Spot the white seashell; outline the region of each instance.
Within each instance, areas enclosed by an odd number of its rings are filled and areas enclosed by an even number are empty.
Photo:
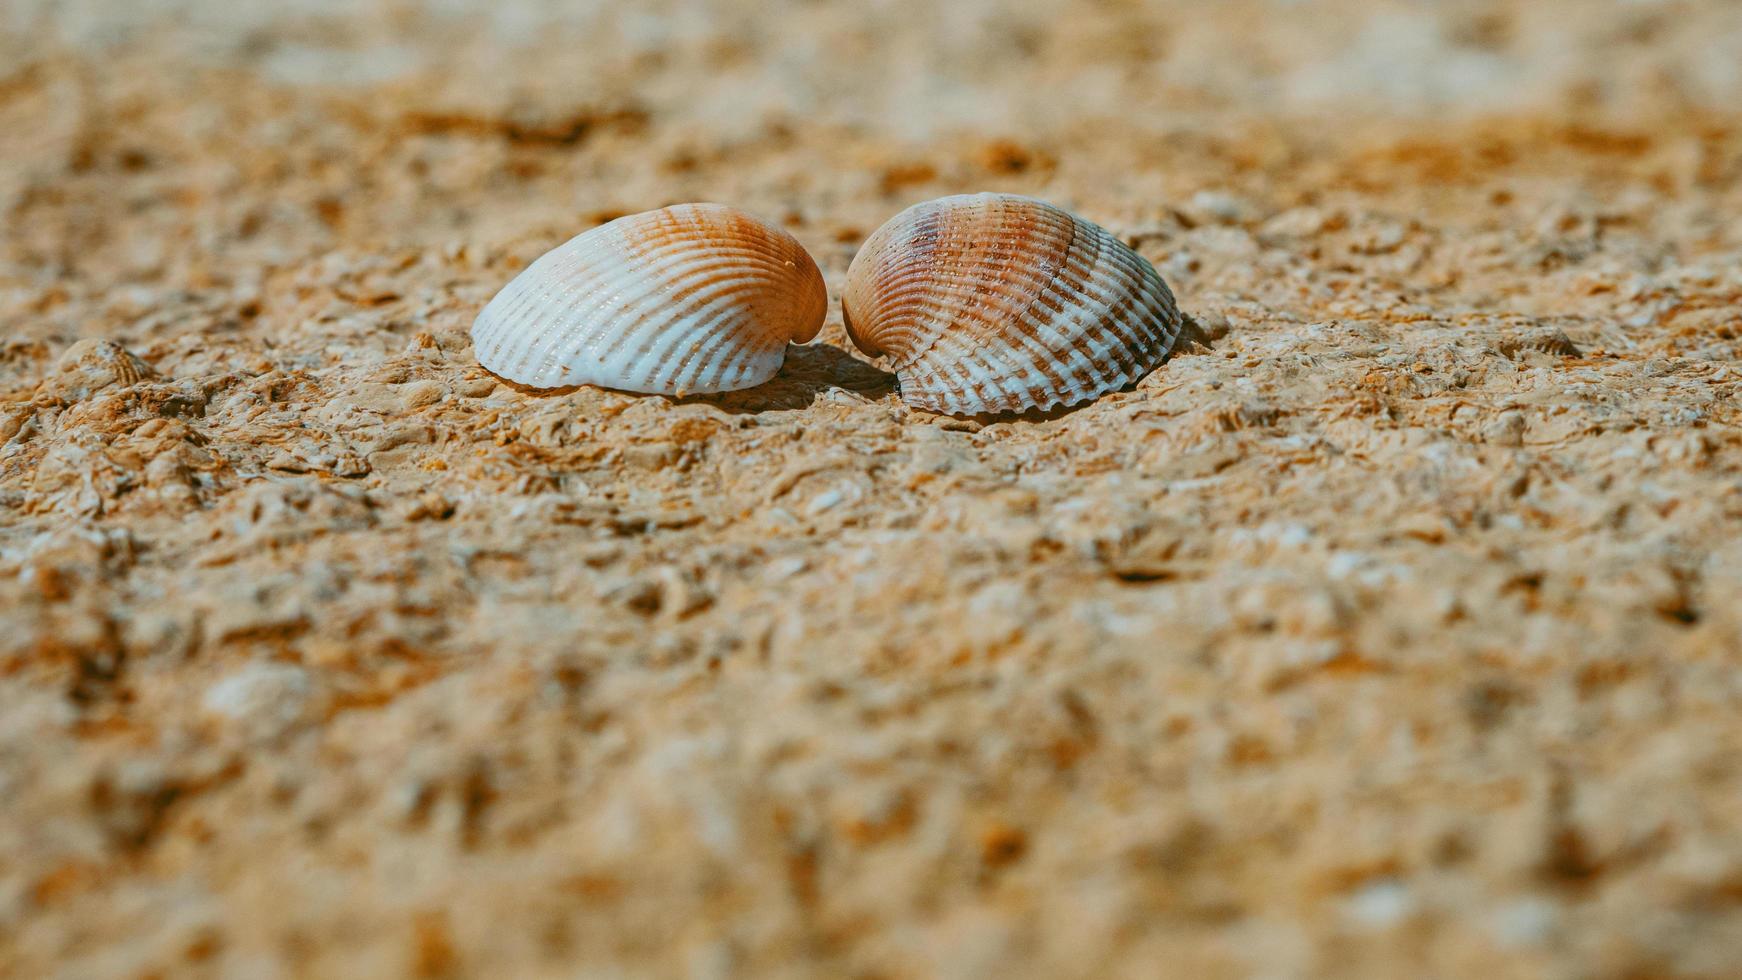
[[[848,334],[858,348],[871,356],[887,356],[900,380],[902,399],[919,408],[955,415],[997,414],[1075,405],[1116,390],[1146,375],[1163,361],[1181,333],[1180,316],[1172,294],[1152,265],[1100,226],[1040,201],[1015,195],[979,194],[940,198],[908,208],[875,231],[851,263],[842,304]]]
[[[471,331],[479,363],[499,376],[536,388],[589,384],[628,391],[677,395],[735,390],[762,384],[780,371],[788,342],[804,343],[816,336],[827,310],[827,290],[815,262],[791,234],[746,212],[718,204],[683,204],[620,218],[583,233],[545,254],[505,286],[480,313]]]

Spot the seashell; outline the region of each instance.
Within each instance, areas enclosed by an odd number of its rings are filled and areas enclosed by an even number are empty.
[[[619,218],[581,234],[540,257],[504,287],[482,310],[471,331],[479,363],[499,376],[536,388],[589,384],[628,391],[677,395],[735,390],[762,384],[780,371],[788,342],[805,343],[816,335],[826,314],[827,292],[818,267],[797,240],[783,230],[741,210],[717,204],[683,204]]]
[[[139,382],[156,378],[158,374],[144,360],[114,341],[92,338],[79,341],[69,346],[58,361],[54,376],[49,379],[53,388],[62,396],[75,401],[88,397],[93,393],[111,385],[130,386]]]
[[[1499,342],[1498,349],[1502,355],[1514,360],[1532,352],[1561,357],[1581,357],[1581,350],[1563,331],[1550,327],[1509,337]]]
[[[900,379],[902,399],[919,408],[955,415],[997,414],[1075,405],[1116,390],[1146,375],[1163,361],[1180,335],[1181,319],[1172,293],[1151,264],[1100,226],[1046,203],[1021,196],[989,193],[946,197],[909,207],[874,232],[852,261],[842,304],[848,335],[866,355],[886,356]]]

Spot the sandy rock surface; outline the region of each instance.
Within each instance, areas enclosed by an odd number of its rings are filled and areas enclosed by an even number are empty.
[[[1136,976],[1723,976],[1742,954],[1742,115],[1742,9],[1730,2],[1391,4],[660,3],[611,5],[21,2],[0,12],[0,976]],[[834,297],[863,236],[915,200],[984,188],[1040,195],[1103,223],[1156,263],[1201,336],[1132,389],[1051,417],[957,421],[905,408],[891,376],[850,351],[838,314],[764,387],[709,399],[515,390],[477,366],[466,333],[481,304],[540,252],[609,217],[683,200],[725,200],[780,221],[814,253]]]

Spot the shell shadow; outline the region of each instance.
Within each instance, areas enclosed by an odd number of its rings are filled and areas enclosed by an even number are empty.
[[[730,413],[743,414],[807,408],[824,390],[839,389],[854,392],[868,399],[876,399],[894,390],[896,377],[852,356],[839,347],[819,343],[802,346],[789,346],[782,369],[776,377],[756,387],[737,391],[676,397],[649,394],[643,397],[665,398],[673,404],[708,404]],[[498,383],[523,395],[538,398],[567,396],[587,386],[535,387],[513,381],[485,368],[485,372]]]
[[[897,376],[855,357],[839,346],[821,342],[804,345],[789,345],[783,366],[775,378],[761,385],[738,391],[677,397],[665,396],[673,404],[706,404],[735,415],[808,408],[824,392],[833,389],[845,390],[872,401],[898,390]],[[1214,335],[1189,313],[1181,311],[1181,336],[1156,369],[1183,354],[1213,350]],[[998,422],[1046,422],[1066,417],[1093,405],[1094,399],[1067,407],[958,417],[983,425]],[[585,386],[575,385],[553,388],[534,388],[486,371],[501,384],[523,394],[539,398],[568,395]],[[1144,379],[1139,377],[1121,391],[1132,391]]]
[[[499,384],[523,395],[542,398],[568,395],[580,390],[585,385],[571,385],[556,387],[540,387],[532,386],[511,380],[484,367],[480,364],[481,369]]]
[[[732,392],[687,396],[672,399],[674,404],[707,404],[726,412],[744,414],[809,408],[823,392],[835,389],[847,391],[873,401],[895,390],[896,376],[852,356],[841,348],[827,343],[788,346],[784,364],[776,377],[756,387]]]

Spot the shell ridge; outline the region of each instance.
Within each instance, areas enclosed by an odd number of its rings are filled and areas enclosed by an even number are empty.
[[[1083,295],[1086,302],[1076,304],[1070,314],[1081,328],[1084,338],[1095,347],[1096,383],[1085,391],[1088,398],[1123,387],[1159,363],[1154,341],[1144,323],[1131,315],[1144,298],[1143,278],[1135,262],[1143,261],[1103,228],[1092,226],[1099,245],[1096,268],[1085,283]],[[1095,341],[1096,325],[1120,342]],[[1146,310],[1142,320],[1149,320]]]
[[[729,363],[735,348],[757,354],[761,352],[760,344],[748,343],[732,344],[748,325],[741,319],[729,321],[726,314],[716,314],[702,330],[706,338],[678,355],[677,362],[668,368],[672,383],[681,390],[701,390],[711,385],[714,380],[723,380],[730,377]]]
[[[928,335],[921,325],[926,312],[923,300],[928,288],[925,270],[916,262],[901,262],[896,266],[904,273],[896,282],[896,292],[876,305],[865,328],[870,335],[877,338],[877,346],[892,356],[891,360],[899,366],[911,363],[921,355]]]
[[[960,414],[985,414],[1076,405],[1128,385],[1162,364],[1180,334],[1179,313],[1170,289],[1151,263],[1101,226],[1042,201],[1014,195],[980,194],[946,197],[912,206],[874,231],[851,264],[842,301],[849,337],[866,353],[887,356],[899,377],[902,398],[914,406]]]
[[[664,364],[674,384],[694,363],[698,384],[702,374],[712,365],[724,374],[725,361],[717,363],[712,359],[721,350],[734,345],[744,350],[757,350],[762,347],[760,333],[754,330],[754,318],[735,303],[736,293],[731,282],[724,282],[716,288],[707,302],[675,319],[685,326],[685,330],[665,329],[665,342],[651,344],[630,363],[637,365],[650,359],[653,364]],[[696,338],[690,349],[674,356],[673,351],[680,342],[680,334]]]
[[[528,280],[528,302],[512,322],[524,323],[537,309],[545,310],[539,318],[552,324],[551,328],[533,335],[525,348],[523,365],[533,368],[533,376],[562,383],[590,378],[590,372],[576,370],[572,362],[586,345],[584,339],[588,325],[608,318],[608,311],[621,295],[598,284],[613,282],[609,274],[612,252],[597,248],[583,234],[548,254],[553,264],[537,273],[531,268],[521,275]]]
[[[720,348],[736,339],[759,349],[770,348],[774,335],[783,333],[781,324],[771,317],[761,315],[761,299],[770,289],[779,285],[778,280],[785,267],[774,263],[771,257],[763,257],[764,261],[753,269],[756,275],[745,274],[748,263],[739,263],[736,270],[730,262],[716,262],[708,270],[714,277],[701,283],[689,294],[690,302],[672,315],[672,319],[696,325],[694,329],[706,339],[705,344],[685,353],[679,363],[672,368],[673,377],[680,376],[687,365],[701,353],[706,361]],[[734,318],[734,297],[747,297]],[[733,271],[741,273],[735,276],[728,274]],[[673,293],[674,300],[681,294]]]
[[[492,355],[499,354],[506,348],[509,359],[505,365],[511,368],[525,368],[531,361],[537,338],[523,337],[516,343],[517,336],[511,328],[520,318],[523,310],[530,307],[542,293],[538,277],[534,276],[532,281],[515,286],[520,277],[510,283],[486,308],[480,319],[489,317],[492,328],[491,332],[495,340]],[[543,260],[542,256],[523,272],[523,277]]]
[[[655,365],[677,340],[675,326],[691,321],[697,307],[721,297],[730,300],[734,285],[741,280],[716,274],[743,264],[746,258],[760,255],[755,250],[712,247],[700,256],[685,246],[694,241],[669,234],[659,238],[657,247],[643,250],[642,257],[652,264],[639,277],[646,286],[627,298],[609,316],[637,326],[620,331],[596,356],[605,364],[616,363],[616,371],[642,385],[671,380],[646,365],[651,356]],[[692,303],[660,318],[658,314],[677,300],[696,296]],[[648,330],[640,327],[664,319],[663,328]],[[662,345],[662,334],[675,335]]]
[[[1080,234],[1079,223],[1072,219],[1072,245],[1063,258],[1058,272],[1036,296],[1034,306],[1051,310],[1051,316],[1035,315],[1035,319],[1042,324],[1046,334],[1045,346],[1063,373],[1069,374],[1069,383],[1059,386],[1063,391],[1076,392],[1092,388],[1096,380],[1093,360],[1081,348],[1083,325],[1072,313],[1079,303],[1074,299],[1092,280],[1100,253],[1100,243]],[[1093,251],[1086,251],[1087,244],[1093,244]]]
[[[1177,312],[1165,306],[1159,311],[1153,309],[1148,301],[1152,295],[1147,286],[1151,279],[1159,281],[1159,277],[1147,263],[1102,229],[1101,233],[1114,247],[1106,250],[1110,261],[1116,265],[1123,287],[1116,292],[1110,289],[1101,289],[1096,301],[1107,305],[1099,317],[1116,333],[1126,340],[1120,351],[1126,356],[1117,359],[1118,370],[1111,373],[1106,382],[1114,388],[1121,387],[1140,377],[1159,363],[1170,349],[1177,330]]]
[[[884,227],[896,226],[882,243],[881,253],[895,252],[890,261],[900,274],[896,281],[902,287],[893,296],[883,299],[889,276],[878,276],[879,298],[873,320],[896,321],[888,326],[913,339],[905,351],[897,350],[891,361],[897,369],[916,364],[948,333],[953,321],[937,308],[939,304],[926,302],[926,297],[957,286],[961,277],[958,265],[940,271],[931,264],[938,255],[948,256],[963,252],[959,243],[967,237],[945,219],[947,208],[937,207],[928,212],[924,203],[909,209]],[[983,206],[988,195],[960,195],[942,200],[969,200]],[[916,248],[914,243],[924,241],[925,248]],[[890,345],[878,344],[888,351]],[[899,224],[904,216],[908,224]]]
[[[1067,213],[1032,199],[1021,198],[1039,218],[1028,224],[1034,229],[1044,228],[1052,234],[1044,236],[1037,231],[1026,236],[1024,243],[1030,247],[1026,250],[1045,272],[1045,276],[1029,274],[1022,276],[1019,283],[1024,301],[1021,307],[1003,307],[1001,320],[979,336],[975,345],[976,355],[984,357],[1000,334],[1008,330],[1028,355],[1029,371],[1040,371],[1040,364],[1062,364],[1057,344],[1048,342],[1041,332],[1052,326],[1044,319],[1033,314],[1041,296],[1057,288],[1057,281],[1070,270],[1079,242],[1077,224]],[[1005,261],[1004,283],[1011,284],[1010,271],[1028,263],[1030,255],[1019,255]],[[1051,253],[1034,246],[1042,237],[1056,240],[1060,232],[1064,233],[1064,244]],[[1069,338],[1055,331],[1056,339],[1068,343]],[[1073,366],[1066,364],[1073,378],[1080,374]],[[1019,398],[1006,399],[1011,404],[1019,403]],[[1062,384],[1066,380],[1061,377],[1054,380]]]
[[[555,322],[567,323],[582,319],[581,310],[597,290],[597,284],[615,264],[614,260],[627,245],[621,218],[591,231],[579,234],[537,260],[518,280],[526,279],[532,298],[543,296],[547,303],[564,302],[560,308],[546,311],[546,315]],[[596,308],[605,304],[610,296],[597,296]],[[548,259],[549,266],[539,268]]]
[[[1128,248],[1114,248],[1109,255],[1118,263],[1121,273],[1131,283],[1125,298],[1112,313],[1142,313],[1141,317],[1123,317],[1120,321],[1126,323],[1136,339],[1150,343],[1161,343],[1163,353],[1171,349],[1179,333],[1178,310],[1170,290],[1148,262]],[[1107,233],[1103,232],[1117,245],[1123,245]]]
[[[1085,301],[1076,311],[1083,341],[1093,353],[1089,360],[1095,366],[1097,386],[1108,386],[1123,376],[1140,360],[1133,349],[1142,345],[1141,337],[1130,329],[1125,316],[1138,298],[1134,284],[1098,259],[1096,269],[1100,274],[1090,276],[1083,289]],[[1103,330],[1096,332],[1091,326],[1100,326]]]
[[[765,293],[775,279],[787,270],[784,264],[776,265],[770,258],[754,270],[761,275],[720,275],[700,287],[691,303],[673,315],[673,319],[691,324],[690,330],[704,339],[682,353],[668,371],[671,382],[682,387],[701,387],[710,383],[703,380],[711,369],[721,377],[728,377],[739,361],[747,363],[784,347],[790,331],[774,317],[763,315],[757,299],[735,304],[733,299],[748,293]],[[671,345],[642,354],[642,359],[655,355],[655,364],[669,355]],[[742,358],[731,353],[723,360],[716,360],[721,350],[733,345],[741,348]],[[730,263],[717,263],[721,271],[732,269]]]
[[[991,368],[974,355],[973,351],[958,340],[944,338],[931,349],[932,355],[915,364],[924,364],[935,378],[943,379],[946,383],[941,386],[940,396],[953,399],[959,395],[981,390],[985,387],[997,387],[994,381],[990,386],[985,383],[998,373],[993,369],[975,372],[977,362],[984,368]],[[976,375],[984,375],[984,380]]]
[[[738,260],[737,255],[721,249],[711,249],[703,255],[696,255],[677,242],[648,252],[639,259],[643,267],[636,276],[644,285],[624,303],[624,313],[633,312],[645,317],[686,299],[697,292],[705,289],[714,281],[713,274],[720,269],[729,268]]]
[[[1031,294],[1028,302],[1012,321],[1013,325],[1021,327],[1025,348],[1031,351],[1031,356],[1037,368],[1040,364],[1047,363],[1063,367],[1074,381],[1080,383],[1085,380],[1077,366],[1063,357],[1058,345],[1050,342],[1043,336],[1043,331],[1051,333],[1056,340],[1068,345],[1071,338],[1050,321],[1054,318],[1042,317],[1035,311],[1041,306],[1042,298],[1049,294],[1063,294],[1058,282],[1071,270],[1071,258],[1077,254],[1080,237],[1077,222],[1064,215],[1069,224],[1069,237],[1048,277]],[[1059,386],[1068,386],[1063,376],[1053,379]]]
[[[735,264],[730,257],[711,256],[688,264],[680,258],[667,263],[659,270],[667,274],[659,277],[625,306],[621,314],[638,322],[650,320],[663,311],[666,322],[679,323],[690,321],[698,311],[723,296],[730,298],[733,288],[742,280],[723,274]],[[615,338],[605,354],[609,356],[623,355],[629,358],[628,364],[633,364],[648,353],[650,339],[635,331],[622,334]]]

